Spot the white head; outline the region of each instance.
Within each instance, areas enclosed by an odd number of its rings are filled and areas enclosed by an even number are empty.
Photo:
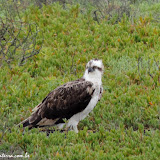
[[[98,59],[95,59],[91,60],[87,63],[85,72],[83,78],[88,81],[94,82],[98,82],[100,81],[101,83],[102,74],[103,76],[104,67],[102,62],[103,61]]]

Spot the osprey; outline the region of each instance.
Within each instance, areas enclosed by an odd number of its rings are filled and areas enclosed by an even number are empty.
[[[63,128],[65,124],[64,119],[68,120],[66,124],[67,129],[74,130],[77,134],[78,132],[77,126],[79,122],[79,121],[83,120],[93,109],[101,98],[103,90],[102,83],[101,79],[102,79],[103,72],[104,68],[102,61],[103,60],[96,59],[92,59],[94,60],[91,60],[87,63],[85,72],[82,78],[79,79],[74,81],[69,82],[61,86],[60,86],[52,91],[44,98],[42,102],[33,109],[33,112],[30,117],[29,117],[23,121],[18,125],[23,124],[23,127],[27,127],[27,125],[30,129],[36,127],[41,127],[57,125],[58,129],[62,129]]]

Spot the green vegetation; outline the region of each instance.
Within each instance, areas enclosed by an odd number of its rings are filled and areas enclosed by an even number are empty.
[[[160,99],[160,24],[155,21],[150,12],[160,11],[160,5],[148,6],[142,11],[150,14],[146,17],[139,17],[130,21],[128,17],[124,15],[119,23],[113,24],[106,19],[101,20],[100,24],[92,18],[91,13],[81,14],[79,5],[67,5],[67,10],[57,3],[51,5],[44,6],[40,9],[34,6],[29,7],[21,15],[24,22],[35,23],[43,33],[44,39],[44,43],[40,53],[28,60],[23,66],[19,67],[15,61],[10,68],[6,65],[1,66],[0,71],[0,152],[7,154],[28,153],[31,159],[71,159],[75,160],[88,159],[134,159],[158,160],[160,156],[160,145],[159,141],[160,137],[159,129]],[[45,133],[41,132],[37,129],[29,130],[25,129],[24,135],[22,128],[18,128],[16,125],[31,114],[31,110],[35,106],[52,90],[64,83],[82,77],[85,68],[85,64],[92,58],[98,58],[103,60],[105,70],[103,80],[104,92],[101,100],[90,115],[78,124],[79,133],[77,134],[71,131],[67,133],[62,133],[56,131],[47,137]],[[41,42],[42,37],[38,37]]]

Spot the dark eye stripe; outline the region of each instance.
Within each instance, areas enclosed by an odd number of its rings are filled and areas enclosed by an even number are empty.
[[[97,67],[98,70],[101,71],[102,71],[102,68]]]
[[[102,68],[95,66],[92,68],[97,69],[100,71],[102,71]]]

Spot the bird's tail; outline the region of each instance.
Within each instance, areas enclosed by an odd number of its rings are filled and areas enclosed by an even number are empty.
[[[35,113],[32,113],[32,115],[18,124],[19,128],[22,123],[23,127],[28,127],[30,129],[37,126],[37,125],[42,119],[40,115],[39,116],[37,112],[33,112]]]
[[[41,115],[42,111],[40,106],[43,105],[42,103],[38,105],[33,109],[33,111],[32,115],[18,124],[19,128],[22,123],[23,127],[29,127],[27,128],[31,129],[35,127],[40,127],[51,126],[55,124],[59,119],[60,118],[52,119],[48,119],[44,117]]]
[[[38,122],[40,122],[42,118],[41,119],[41,115],[38,114],[39,109],[42,104],[42,103],[39,104],[32,110],[33,112],[31,116],[21,122],[16,126],[19,126],[19,128],[22,123],[23,127],[28,127],[30,129],[36,126]]]

